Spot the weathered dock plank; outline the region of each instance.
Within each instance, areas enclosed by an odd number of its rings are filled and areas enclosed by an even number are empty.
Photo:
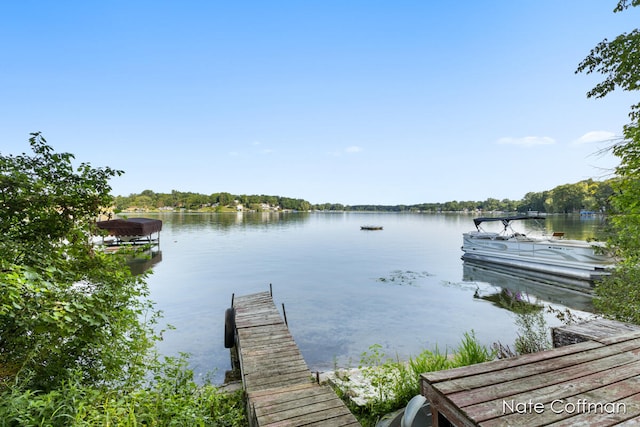
[[[517,369],[508,369],[475,375],[471,377],[461,378],[454,382],[450,382],[440,387],[443,392],[448,394],[454,400],[457,395],[451,393],[462,392],[468,399],[474,399],[469,391],[473,389],[475,394],[490,400],[490,394],[482,388],[500,382],[509,384],[508,391],[513,393],[532,389],[535,384],[551,384],[558,379],[558,373],[562,373],[564,379],[574,379],[582,377],[589,373],[603,371],[634,362],[638,360],[635,354],[640,348],[640,340],[626,345],[613,345],[596,349],[589,352],[568,356],[558,359],[551,359],[528,364]]]
[[[235,341],[243,384],[247,397],[247,409],[251,426],[270,427],[297,426],[356,427],[360,425],[341,399],[329,387],[316,384],[308,367],[288,328],[276,308],[270,292],[234,297],[235,323]]]
[[[524,402],[531,400],[545,404],[549,404],[553,401],[563,399],[572,394],[588,393],[591,390],[599,388],[603,384],[613,383],[622,384],[635,384],[636,387],[640,387],[640,361],[627,365],[625,370],[608,371],[592,373],[581,378],[579,382],[573,383],[569,381],[564,381],[559,383],[525,391],[521,393],[513,394],[505,398],[507,401]],[[487,401],[466,407],[465,410],[470,417],[479,421],[487,420],[493,418],[498,418],[502,412],[502,408],[493,401]],[[521,419],[525,424],[534,425],[535,418],[539,418],[539,414],[533,413],[530,420]]]
[[[627,334],[632,334],[640,332],[640,326],[631,324],[624,323],[608,319],[596,319],[586,322],[551,328],[553,347],[559,347],[586,341],[591,340],[604,343],[611,337],[617,337]]]
[[[637,425],[640,420],[640,332],[635,328],[608,322],[598,323],[565,328],[568,332],[578,334],[582,340],[586,335],[589,340],[533,354],[460,368],[421,375],[421,390],[431,403],[434,425],[447,420],[457,426],[478,426],[489,427],[523,425],[532,426],[588,426]]]

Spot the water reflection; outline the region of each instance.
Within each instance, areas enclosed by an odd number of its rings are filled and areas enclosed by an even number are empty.
[[[139,251],[127,256],[126,262],[130,269],[131,273],[135,276],[143,273],[157,264],[162,260],[162,251],[156,246],[151,248]]]
[[[144,214],[148,217],[161,218],[166,225],[171,226],[178,227],[182,229],[192,227],[200,229],[204,227],[210,227],[217,230],[224,229],[249,227],[272,226],[279,224],[292,224],[305,222],[309,219],[310,213],[306,212],[280,212],[271,211],[267,212],[253,212],[221,213],[176,212],[160,214],[152,213]]]
[[[513,292],[508,289],[503,289],[489,294],[481,295],[479,288],[474,295],[475,298],[480,298],[490,302],[495,306],[501,308],[520,314],[526,314],[538,312],[543,309],[542,305],[534,301],[532,301],[529,295],[521,292]]]
[[[571,309],[589,312],[593,312],[592,296],[587,291],[592,287],[589,282],[566,279],[569,283],[564,282],[562,278],[558,277],[534,275],[524,270],[467,261],[463,263],[463,281],[489,284],[509,291],[514,294],[526,294],[551,303],[561,304]],[[586,292],[576,291],[570,287],[579,287]],[[483,290],[485,295],[496,290]]]

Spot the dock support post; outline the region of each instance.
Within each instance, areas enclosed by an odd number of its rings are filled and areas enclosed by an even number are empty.
[[[288,323],[286,313],[285,306],[283,302],[282,305],[283,313],[285,325],[288,327]]]

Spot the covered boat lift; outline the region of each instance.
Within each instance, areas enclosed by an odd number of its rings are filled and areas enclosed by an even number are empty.
[[[162,221],[157,219],[143,218],[131,218],[129,219],[115,219],[97,222],[97,227],[108,232],[108,235],[115,237],[117,246],[124,243],[133,244],[159,244],[160,231],[162,230]]]

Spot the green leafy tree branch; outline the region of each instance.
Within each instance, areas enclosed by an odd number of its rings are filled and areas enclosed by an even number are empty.
[[[629,116],[632,121],[623,127],[623,138],[612,146],[612,153],[620,159],[620,163],[616,170],[617,179],[613,181],[610,201],[611,211],[609,217],[611,228],[609,246],[620,261],[615,273],[596,285],[595,307],[604,313],[619,320],[640,323],[640,289],[638,285],[640,279],[640,103],[631,104]],[[588,56],[580,63],[576,72],[603,74],[605,78],[587,93],[587,97],[604,97],[617,88],[627,91],[637,91],[640,87],[640,30],[635,29],[620,35],[611,41],[605,39],[593,48]],[[617,13],[640,5],[640,0],[620,0],[613,11]]]
[[[15,156],[0,154],[0,374],[0,378],[23,387],[47,391],[55,388],[73,376],[88,384],[133,384],[141,380],[144,370],[144,360],[154,341],[153,327],[159,316],[149,298],[144,276],[132,276],[122,258],[94,250],[89,238],[96,233],[95,222],[104,207],[111,206],[109,179],[123,172],[109,168],[95,168],[85,162],[73,168],[73,154],[54,152],[40,133],[33,133],[29,141],[33,153]]]

